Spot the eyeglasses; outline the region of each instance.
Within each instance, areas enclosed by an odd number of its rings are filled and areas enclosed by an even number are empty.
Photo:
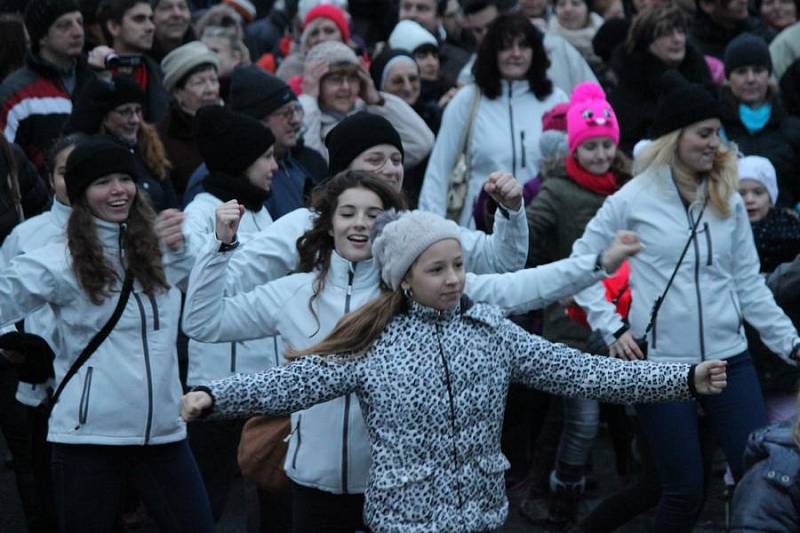
[[[126,119],[131,119],[135,115],[141,118],[143,115],[143,110],[141,106],[133,106],[131,107],[117,108],[111,111]]]
[[[290,104],[285,109],[272,112],[270,115],[287,121],[291,119],[297,115],[302,115],[303,111],[302,104],[295,102]]]

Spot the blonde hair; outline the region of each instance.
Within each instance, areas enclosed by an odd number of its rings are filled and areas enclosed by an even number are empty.
[[[318,355],[351,354],[355,356],[363,355],[372,345],[390,322],[399,314],[406,312],[407,308],[407,303],[403,294],[398,291],[392,291],[382,288],[381,294],[375,299],[353,312],[347,314],[340,319],[331,333],[322,341],[303,350],[286,349],[285,357],[290,360],[309,355]]]
[[[729,216],[731,212],[730,205],[730,197],[738,191],[738,172],[735,152],[722,143],[717,150],[711,171],[707,174],[708,182],[709,203],[723,217]],[[694,178],[681,173],[676,167],[678,145],[681,137],[685,129],[673,131],[654,140],[645,147],[634,160],[633,169],[634,176],[638,176],[651,167],[669,167],[680,190],[682,185],[688,185],[688,181]],[[698,198],[687,198],[695,202]]]

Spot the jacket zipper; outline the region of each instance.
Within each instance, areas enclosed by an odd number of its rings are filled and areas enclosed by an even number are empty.
[[[697,302],[700,351],[701,361],[705,361],[704,321],[703,318],[702,301],[699,283],[700,263],[700,247],[697,237],[692,242],[695,254],[695,263],[694,274],[695,290]],[[694,231],[699,223],[699,218],[695,221],[690,211],[687,207],[686,212],[690,227],[690,231]]]
[[[463,506],[463,500],[459,476],[460,468],[457,449],[457,437],[455,413],[451,378],[449,369],[441,339],[442,334],[441,329],[441,324],[436,324],[437,339],[442,363],[444,371],[445,383],[448,396],[452,441],[452,450],[454,465],[456,473],[456,492],[458,496],[458,506],[460,510]]]
[[[230,356],[230,372],[235,374],[236,370],[236,347],[237,343],[235,342],[231,342],[230,345],[231,345]]]
[[[509,89],[509,95],[508,106],[510,125],[510,132],[512,152],[512,175],[515,176],[517,175],[516,163],[516,149],[514,131],[514,124],[513,113],[512,98],[513,92],[512,81],[508,81]]]
[[[302,442],[301,435],[301,425],[302,415],[298,415],[297,423],[294,430],[297,434],[297,444],[293,455],[292,462],[292,469],[296,468],[296,462],[299,450]]]
[[[89,366],[85,375],[82,392],[79,404],[79,424],[75,427],[76,431],[79,427],[87,422],[88,414],[88,408],[93,371],[93,367]]]
[[[153,315],[153,327],[154,331],[158,331],[160,328],[160,323],[159,318],[158,307],[157,302],[155,298],[152,294],[148,294],[148,298],[150,302]]]
[[[275,364],[277,367],[280,363],[279,362],[279,349],[277,341],[277,336],[273,336],[273,343],[275,358]]]
[[[525,137],[525,131],[521,129],[520,133],[521,145],[521,168],[526,168],[526,160]]]
[[[349,393],[345,398],[343,417],[342,444],[341,477],[342,491],[343,495],[349,493],[348,486],[348,444],[349,422],[349,417],[351,401],[351,396]],[[350,263],[350,267],[348,270],[348,283],[346,293],[345,306],[344,310],[345,314],[350,313],[352,290],[355,271],[357,263]]]
[[[706,238],[708,258],[707,259],[707,266],[711,266],[713,261],[713,253],[711,237],[708,222],[704,222],[704,230]]]
[[[734,308],[737,314],[739,324],[737,330],[740,334],[743,326],[743,317],[740,310],[735,298],[733,291],[732,290],[729,294],[731,300]]]
[[[148,402],[144,443],[146,446],[149,442],[152,423],[153,411],[153,395],[152,372],[150,361],[147,336],[147,325],[145,311],[140,297],[137,293],[133,293],[139,309],[141,320],[141,331],[143,351],[146,374]]]

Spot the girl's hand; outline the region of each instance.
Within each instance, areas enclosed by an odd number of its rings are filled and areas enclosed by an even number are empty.
[[[157,216],[154,227],[157,237],[165,246],[174,251],[179,251],[184,243],[184,235],[182,229],[182,224],[184,220],[184,214],[176,209],[166,209]]]
[[[114,49],[104,45],[100,45],[92,49],[87,56],[87,62],[89,66],[96,70],[105,70],[106,66],[105,62],[108,55],[115,53]]]
[[[373,81],[366,68],[363,64],[360,64],[356,72],[360,82],[360,89],[359,96],[367,105],[379,105],[383,103],[383,98],[375,86]]]
[[[232,244],[236,239],[236,234],[241,218],[244,213],[245,208],[234,199],[224,203],[217,208],[215,212],[216,220],[216,238],[221,242],[227,244]]]
[[[645,357],[635,340],[631,331],[626,331],[613,343],[609,347],[609,356],[616,357],[625,360],[643,360]]]
[[[321,61],[315,61],[304,65],[303,78],[301,85],[303,93],[317,99],[319,95],[321,79],[329,72],[329,66],[327,62]]]
[[[443,109],[450,102],[459,89],[454,87],[449,90],[444,94],[440,98],[438,102],[438,106]]]
[[[721,393],[727,387],[726,361],[716,360],[702,362],[695,367],[694,380],[695,388],[698,394],[708,395]]]
[[[208,393],[201,391],[193,391],[183,395],[181,402],[181,416],[185,422],[189,422],[198,418],[204,410],[212,406],[212,398]]]
[[[638,235],[634,232],[626,230],[621,230],[616,233],[614,240],[602,254],[601,261],[603,268],[607,273],[612,274],[618,269],[627,258],[634,255],[643,249],[643,245],[641,243]]]
[[[500,205],[507,209],[514,211],[518,210],[522,206],[523,192],[523,187],[511,174],[500,171],[495,171],[489,175],[484,185],[484,190]]]

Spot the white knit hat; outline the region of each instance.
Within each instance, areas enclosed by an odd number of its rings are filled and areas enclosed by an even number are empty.
[[[401,283],[412,264],[428,247],[442,240],[453,239],[460,241],[460,230],[456,223],[429,212],[419,210],[398,212],[391,208],[379,216],[372,229],[372,246],[373,256],[383,281],[395,291],[399,289]]]
[[[359,60],[354,51],[346,45],[337,41],[326,41],[316,45],[308,53],[305,60],[307,64],[319,61],[326,62],[330,65],[348,64],[359,65]]]
[[[219,60],[217,54],[213,53],[202,41],[192,41],[176,48],[166,55],[161,62],[161,67],[164,74],[163,83],[168,92],[171,92],[186,74],[196,67],[202,64],[209,64],[214,66],[217,71],[219,70]]]
[[[739,180],[753,180],[762,184],[766,189],[770,197],[772,205],[775,205],[778,197],[778,190],[776,172],[774,167],[768,159],[760,156],[747,156],[738,160],[738,168]]]
[[[391,49],[397,49],[412,53],[419,47],[427,44],[438,48],[438,43],[433,34],[416,22],[411,20],[401,20],[395,27],[391,33],[388,40],[388,44]]]

